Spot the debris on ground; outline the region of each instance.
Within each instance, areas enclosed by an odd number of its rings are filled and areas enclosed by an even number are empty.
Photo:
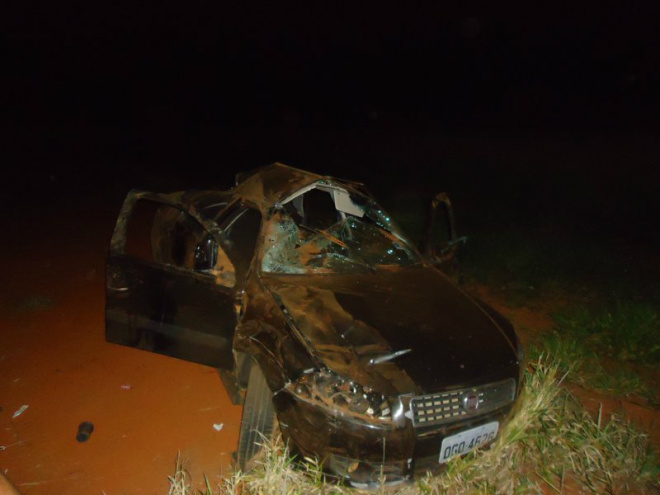
[[[78,431],[75,439],[79,442],[86,442],[89,438],[94,430],[94,424],[86,421],[81,423],[78,428]]]
[[[15,411],[13,415],[13,420],[21,415],[28,409],[29,405],[22,405],[19,409]]]

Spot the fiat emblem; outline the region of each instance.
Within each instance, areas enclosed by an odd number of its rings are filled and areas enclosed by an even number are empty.
[[[479,405],[479,397],[475,394],[471,394],[469,395],[464,397],[463,402],[463,406],[466,411],[474,411],[478,409]]]

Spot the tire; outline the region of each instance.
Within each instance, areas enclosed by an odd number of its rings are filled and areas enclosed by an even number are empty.
[[[272,440],[275,427],[275,414],[272,401],[272,394],[258,364],[253,363],[250,370],[241,423],[238,448],[236,459],[237,468],[244,472],[249,471],[254,465],[254,459],[261,452],[263,443]]]

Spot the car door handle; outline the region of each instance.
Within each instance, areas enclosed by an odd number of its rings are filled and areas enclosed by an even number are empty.
[[[106,286],[109,291],[116,292],[125,292],[129,291],[130,287],[129,279],[135,275],[133,273],[115,269],[108,268],[106,275]]]
[[[116,292],[120,293],[129,291],[129,287],[123,287],[125,286],[120,287],[116,287],[108,286],[107,288],[109,291]]]

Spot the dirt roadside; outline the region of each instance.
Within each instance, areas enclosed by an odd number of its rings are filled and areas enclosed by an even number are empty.
[[[29,236],[23,245],[4,245],[0,265],[2,280],[0,296],[0,469],[25,495],[38,494],[162,494],[168,491],[168,476],[173,474],[177,454],[191,466],[190,473],[195,481],[203,482],[203,472],[213,485],[231,465],[231,454],[237,443],[241,408],[232,405],[214,369],[107,343],[104,338],[104,266],[106,249],[112,227],[112,215],[99,219],[93,212],[73,211],[47,225],[39,225],[38,236]],[[93,422],[95,429],[87,442],[76,442],[77,426],[84,421]],[[23,225],[21,231],[34,232],[35,226]]]

